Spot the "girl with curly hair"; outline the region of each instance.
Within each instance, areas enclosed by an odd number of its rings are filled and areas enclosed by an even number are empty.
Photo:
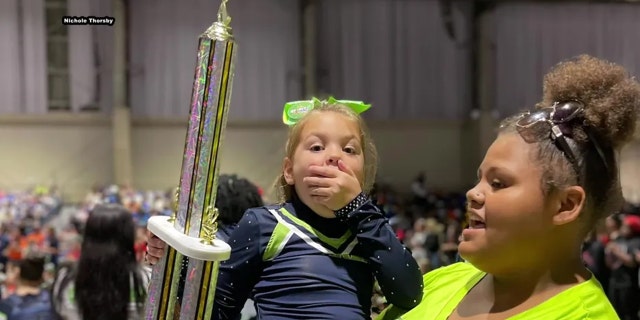
[[[498,136],[488,150],[478,170],[478,182],[467,194],[469,227],[463,231],[458,253],[466,261],[432,271],[424,276],[423,296],[420,304],[408,312],[390,306],[380,315],[379,319],[504,319],[618,319],[601,286],[581,260],[581,246],[584,238],[597,222],[620,209],[623,203],[616,152],[633,136],[640,99],[640,86],[622,67],[588,56],[581,56],[574,60],[561,63],[545,77],[543,99],[533,110],[505,119],[500,127]]]

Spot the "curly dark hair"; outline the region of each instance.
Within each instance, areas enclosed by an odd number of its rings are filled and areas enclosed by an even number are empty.
[[[238,223],[246,211],[251,208],[263,206],[264,204],[257,186],[245,178],[241,178],[236,175],[223,174],[219,176],[216,200],[216,207],[219,211],[219,215],[218,221],[225,225],[232,225]]]
[[[619,168],[616,155],[624,144],[633,138],[640,101],[640,85],[622,66],[586,55],[582,55],[556,65],[544,78],[542,101],[535,108],[549,107],[558,102],[579,101],[584,104],[584,112],[582,117],[573,122],[567,141],[572,150],[576,150],[579,172],[575,171],[567,158],[551,139],[540,138],[536,144],[538,148],[535,161],[543,168],[542,187],[545,194],[558,189],[573,185],[578,185],[584,188],[586,195],[585,207],[582,216],[587,220],[589,229],[599,220],[620,210],[624,202],[619,177]],[[515,124],[519,117],[515,116],[504,120],[501,125],[500,132],[515,131]]]

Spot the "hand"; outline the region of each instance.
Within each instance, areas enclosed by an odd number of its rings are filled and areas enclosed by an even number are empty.
[[[162,258],[165,252],[166,244],[163,240],[152,234],[151,232],[147,231],[148,234],[147,237],[149,239],[147,243],[147,250],[144,259],[146,263],[153,266]]]
[[[610,252],[614,250],[616,247],[617,249],[617,244],[614,242],[612,241],[606,244],[608,245],[605,246],[605,250]]]
[[[306,177],[303,180],[306,186],[311,188],[311,195],[312,199],[321,204],[334,211],[338,210],[344,207],[358,195],[362,192],[362,188],[360,182],[354,172],[349,168],[345,164],[342,160],[338,160],[338,167],[332,166],[319,166],[313,165],[309,167],[309,171],[314,176]]]

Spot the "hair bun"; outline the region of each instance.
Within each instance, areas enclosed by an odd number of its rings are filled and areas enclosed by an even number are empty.
[[[640,84],[621,66],[586,55],[581,55],[574,59],[557,64],[544,78],[542,105],[549,106],[556,102],[572,100],[578,100],[583,102],[585,107],[585,125],[590,126],[603,142],[610,143],[613,147],[618,148],[633,137],[637,118],[638,109],[640,109]],[[584,141],[588,138],[582,129],[577,127],[573,137],[579,141]]]

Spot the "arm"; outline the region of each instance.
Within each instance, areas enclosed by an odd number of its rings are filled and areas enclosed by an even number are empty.
[[[615,244],[611,246],[611,250],[612,254],[616,256],[625,266],[630,267],[634,267],[636,266],[636,262],[630,251],[631,250],[623,250],[619,245]]]
[[[380,285],[381,289],[389,303],[406,311],[414,307],[420,302],[422,293],[422,277],[418,266],[411,254],[400,242],[381,211],[369,200],[348,215],[347,222],[351,230],[356,236],[359,243],[358,254],[367,260],[374,271],[374,274]]]
[[[260,224],[254,211],[250,210],[243,217],[229,239],[228,242],[232,249],[230,258],[220,264],[217,287],[212,319],[219,320],[230,319],[234,319],[238,317],[255,284],[261,276],[262,268],[262,263],[260,233]]]
[[[393,305],[391,305],[385,309],[378,315],[373,319],[377,320],[395,320],[402,316],[406,311]]]

